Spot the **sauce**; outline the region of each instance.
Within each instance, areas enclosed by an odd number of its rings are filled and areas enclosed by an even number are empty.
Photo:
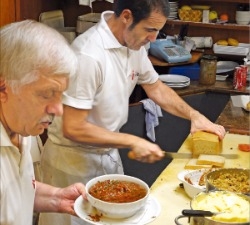
[[[89,189],[89,193],[94,197],[103,201],[114,203],[124,203],[133,202],[138,200],[146,196],[147,192],[145,188],[138,184],[133,182],[114,180],[106,180],[100,182],[100,181],[95,184]]]

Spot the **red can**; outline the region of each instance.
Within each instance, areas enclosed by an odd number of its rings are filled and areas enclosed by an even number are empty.
[[[235,67],[233,81],[233,88],[236,89],[241,89],[241,88],[246,86],[247,69],[247,66],[242,66],[244,65],[237,67]]]

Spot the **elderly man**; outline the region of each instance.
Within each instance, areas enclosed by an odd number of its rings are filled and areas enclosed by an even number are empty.
[[[0,75],[0,99],[1,103],[0,114],[0,129],[1,133],[0,150],[0,160],[1,170],[0,181],[1,185],[0,192],[0,224],[7,225],[32,225],[33,210],[40,212],[57,212],[75,215],[73,207],[74,202],[77,197],[81,196],[85,197],[85,188],[83,184],[79,183],[73,184],[65,188],[52,187],[52,186],[35,181],[32,159],[30,154],[31,142],[31,135],[35,136],[40,134],[49,126],[54,116],[61,116],[63,112],[61,101],[62,92],[66,90],[68,83],[68,77],[74,73],[77,66],[77,58],[62,36],[56,31],[40,23],[28,20],[7,25],[0,30],[0,42],[1,46],[0,51],[1,58]]]

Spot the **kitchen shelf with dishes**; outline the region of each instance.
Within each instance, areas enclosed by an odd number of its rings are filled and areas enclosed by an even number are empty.
[[[177,19],[173,19],[175,20],[168,20],[166,23],[166,24],[171,26],[178,25],[188,24],[189,25],[195,27],[209,28],[216,29],[240,30],[245,31],[249,31],[250,26],[248,25],[241,25],[234,23],[227,23],[223,24],[211,23],[195,22],[189,21],[184,21]]]

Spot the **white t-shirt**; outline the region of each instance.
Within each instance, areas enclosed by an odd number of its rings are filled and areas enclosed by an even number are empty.
[[[35,180],[34,175],[33,164],[32,159],[30,153],[30,138],[28,137],[22,139],[22,153],[12,144],[4,128],[0,122],[0,131],[1,135],[0,146],[0,169],[1,173],[0,180],[1,185],[0,192],[0,224],[7,225],[32,225],[33,209],[34,205],[35,189]]]
[[[69,87],[64,96],[63,103],[78,109],[91,109],[89,114],[88,121],[98,126],[103,127],[111,131],[118,131],[127,122],[129,98],[136,84],[149,83],[153,83],[157,81],[158,75],[148,58],[144,45],[137,51],[128,49],[120,44],[110,30],[106,21],[114,12],[108,11],[102,13],[101,20],[98,24],[82,34],[75,39],[72,46],[76,53],[80,63],[78,71],[74,79],[71,79]],[[55,118],[55,120],[49,128],[49,137],[55,143],[70,146],[80,145],[64,138],[61,132],[61,118]]]

